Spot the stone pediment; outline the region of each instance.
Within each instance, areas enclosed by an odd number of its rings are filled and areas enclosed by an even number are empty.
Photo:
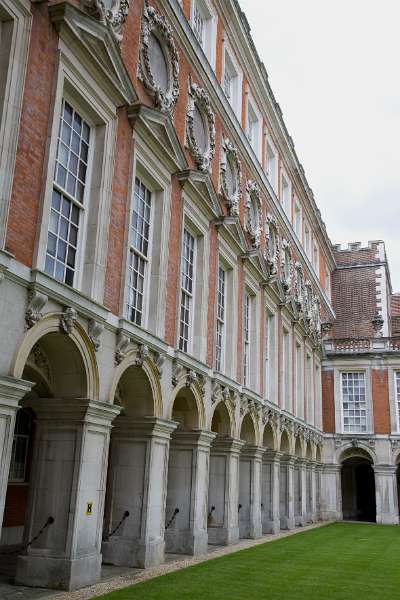
[[[136,100],[136,94],[121,56],[119,46],[115,38],[110,32],[106,25],[87,15],[77,8],[66,3],[49,6],[50,17],[61,38],[76,55],[78,59],[90,73],[96,81],[111,97],[117,106],[130,105]]]
[[[249,246],[242,226],[240,220],[238,216],[222,216],[215,221],[216,226],[224,229],[233,242],[233,243],[237,245],[238,251],[236,252],[240,255],[245,255],[249,250]]]
[[[128,115],[131,122],[134,128],[143,138],[152,150],[155,155],[168,169],[172,173],[186,169],[188,165],[183,151],[170,117],[167,113],[163,113],[157,109],[152,108],[139,103],[136,103],[129,108]]]
[[[211,180],[210,175],[206,172],[188,169],[178,173],[178,178],[183,190],[187,192],[206,212],[208,212],[210,217],[216,218],[221,216],[221,209],[218,197]]]

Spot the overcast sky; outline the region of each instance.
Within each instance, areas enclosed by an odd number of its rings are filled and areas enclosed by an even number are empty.
[[[337,0],[333,3],[325,0],[239,0],[247,16],[258,52],[266,67],[274,94],[282,109],[286,125],[295,143],[296,151],[303,166],[333,243],[381,239],[385,240],[394,291],[400,291],[400,237],[399,233],[400,175],[399,163],[400,155],[400,5],[397,0]]]

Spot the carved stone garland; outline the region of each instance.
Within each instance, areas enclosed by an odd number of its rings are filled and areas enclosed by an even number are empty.
[[[239,216],[239,207],[241,196],[241,168],[237,150],[233,143],[229,139],[225,139],[223,143],[223,149],[224,151],[220,166],[221,189],[225,202],[229,209],[230,216]],[[233,194],[229,188],[227,174],[227,169],[229,165],[234,179],[234,191]]]
[[[294,267],[295,271],[295,298],[297,303],[300,308],[302,304],[304,299],[304,275],[302,265],[298,262],[296,262]]]
[[[275,218],[269,213],[266,220],[265,245],[265,250],[264,257],[268,265],[271,275],[277,274],[278,270],[280,251],[279,235],[278,230],[277,224]]]
[[[246,230],[249,234],[252,240],[254,248],[258,248],[260,244],[261,232],[261,204],[259,187],[256,182],[249,180],[246,186],[247,197],[245,206],[246,210],[245,221]]]
[[[118,44],[122,43],[122,29],[127,17],[129,8],[129,0],[82,0],[83,6],[91,16],[96,17],[100,23],[106,25]]]
[[[146,0],[142,18],[140,42],[140,58],[138,66],[138,77],[154,97],[155,106],[163,112],[171,113],[175,106],[179,93],[179,56],[174,41],[171,29],[163,16],[156,12],[154,8],[150,6]],[[157,84],[151,66],[150,51],[149,47],[151,36],[155,36],[160,44],[166,61],[168,73],[168,86],[166,90],[161,89]]]
[[[186,129],[187,145],[199,170],[204,171],[209,171],[215,152],[215,116],[212,110],[209,97],[205,90],[192,81],[191,75],[189,78],[189,100],[187,110]],[[208,140],[207,148],[202,152],[198,145],[195,134],[194,121],[194,115],[196,106],[204,119],[207,128]]]
[[[293,263],[291,253],[291,247],[289,242],[285,238],[282,242],[282,259],[281,263],[282,275],[282,282],[285,288],[286,292],[289,292],[291,289],[293,277]]]

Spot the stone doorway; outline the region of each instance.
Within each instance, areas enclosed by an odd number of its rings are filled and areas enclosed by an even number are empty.
[[[348,520],[376,522],[375,478],[371,460],[365,457],[360,456],[347,458],[342,462],[341,475],[342,499],[342,505],[343,519]]]

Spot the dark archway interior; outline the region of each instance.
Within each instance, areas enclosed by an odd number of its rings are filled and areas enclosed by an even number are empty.
[[[367,459],[362,457],[353,457],[345,460],[342,464],[341,476],[342,492],[342,502],[343,518],[349,520],[376,522],[375,478],[371,462]]]

